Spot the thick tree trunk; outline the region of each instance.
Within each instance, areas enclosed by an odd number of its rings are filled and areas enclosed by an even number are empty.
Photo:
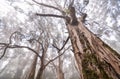
[[[120,79],[120,55],[107,45],[101,40],[92,33],[83,25],[81,21],[80,21],[78,25],[76,26],[69,24],[67,26],[69,33],[73,49],[74,55],[76,59],[80,73],[81,77],[80,79]]]

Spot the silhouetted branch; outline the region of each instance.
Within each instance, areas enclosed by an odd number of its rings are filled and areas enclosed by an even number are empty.
[[[73,7],[74,1],[75,0],[72,0],[68,7],[69,10],[71,7]]]
[[[48,61],[44,68],[50,63],[57,59],[58,57],[62,56],[65,52],[67,50],[72,46],[70,46],[64,50],[63,53],[62,53],[54,58]]]
[[[59,48],[55,45],[53,44],[52,46],[58,50],[59,51],[60,51],[64,48],[67,43],[69,39],[69,35],[68,37],[61,48]]]
[[[0,57],[0,59],[4,57],[5,54],[7,49],[10,48],[25,48],[31,51],[36,54],[40,59],[42,57],[37,53],[39,52],[37,52],[33,49],[29,47],[25,46],[14,45],[10,45],[5,43],[0,43],[1,45],[5,45],[5,48],[3,53]]]
[[[51,45],[58,50],[61,50],[54,44]]]
[[[5,47],[5,48],[2,55],[1,54],[0,58],[1,60],[4,56],[6,52],[9,45],[8,43]]]
[[[70,37],[68,35],[68,37],[64,43],[65,44],[61,47],[60,51],[61,50],[64,48],[68,41]]]
[[[59,12],[63,13],[65,12],[60,9],[56,7],[49,5],[42,3],[40,3],[34,0],[31,0],[38,4],[46,7],[52,8],[59,11]]]
[[[54,17],[61,18],[65,19],[66,17],[61,15],[49,14],[44,14],[36,13],[36,15],[41,16],[50,17]]]
[[[8,48],[25,48],[31,51],[36,54],[40,59],[41,57],[38,52],[37,52],[33,49],[29,47],[25,46],[13,45],[12,46],[8,46]]]
[[[50,63],[55,60],[59,57],[64,54],[66,50],[67,50],[72,46],[68,46],[68,48],[67,48],[63,51],[64,52],[60,54],[56,57],[48,61],[48,62],[45,66],[45,67]],[[58,51],[58,53],[64,48],[67,43],[69,39],[69,35],[68,37],[61,48],[59,48],[55,45],[53,44],[52,46],[56,48]]]

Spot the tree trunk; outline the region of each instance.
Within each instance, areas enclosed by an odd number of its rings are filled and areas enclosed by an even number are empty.
[[[41,64],[40,70],[39,68],[38,73],[36,79],[42,79],[43,72],[44,70],[44,68]]]
[[[73,49],[74,55],[78,65],[78,70],[79,68],[81,78],[79,79],[120,79],[120,55],[106,44],[92,33],[83,25],[81,21],[80,20],[78,25],[74,25],[68,24],[67,26],[69,33]]]
[[[35,55],[34,58],[31,68],[30,73],[29,71],[29,76],[25,79],[34,79],[35,75],[35,71],[37,62],[37,57],[39,56]]]
[[[63,74],[62,69],[59,68],[58,71],[58,79],[64,79],[64,72]]]
[[[37,74],[36,79],[42,79],[43,72],[45,68],[45,64],[44,66],[45,60],[45,53],[47,52],[47,48],[46,47],[44,52],[42,52],[42,56],[40,60],[40,63],[41,61],[40,67]]]
[[[57,73],[58,79],[64,79],[64,74],[62,69],[63,65],[63,60],[62,62],[61,58],[60,56],[58,60],[59,64],[57,67]],[[61,54],[59,53],[58,53],[59,55]]]
[[[37,63],[38,55],[35,54],[33,60],[29,71],[28,72],[28,77],[27,75],[25,79],[34,79],[35,78],[36,68]],[[36,50],[39,54],[40,46],[40,45],[36,45]]]

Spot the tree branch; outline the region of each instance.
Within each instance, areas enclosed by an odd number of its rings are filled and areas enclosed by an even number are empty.
[[[54,17],[61,18],[65,19],[66,17],[61,15],[49,14],[44,14],[36,13],[36,15],[41,16],[45,17],[43,16],[47,17],[45,16],[50,17]]]
[[[55,60],[59,57],[63,55],[64,54],[66,50],[67,50],[72,46],[70,46],[64,50],[63,53],[62,53],[54,58],[48,61],[44,68],[46,68],[47,65]]]
[[[34,0],[31,0],[34,2],[40,5],[47,7],[52,8],[62,13],[62,14],[65,13],[64,11],[56,7],[49,5],[42,3],[40,3]]]
[[[0,58],[1,60],[4,56],[6,52],[9,45],[10,44],[7,44],[2,55],[1,54]]]
[[[12,46],[8,46],[8,48],[25,48],[31,51],[36,54],[40,59],[41,57],[38,52],[37,52],[33,49],[29,47],[25,46],[13,45]]]
[[[74,0],[72,0],[69,5],[68,8],[68,9],[72,7],[74,3]]]
[[[68,37],[64,43],[64,45],[62,46],[60,50],[62,50],[65,46],[67,43],[69,39],[69,35]]]
[[[64,48],[67,43],[69,39],[69,35],[68,37],[61,48],[59,48],[55,45],[53,44],[52,46],[58,50],[59,51],[60,51]]]
[[[64,51],[63,53],[62,53],[54,58],[48,61],[46,65],[45,63],[45,67],[50,63],[55,60],[59,57],[65,53]]]
[[[29,47],[25,46],[14,45],[10,45],[5,43],[0,43],[1,44],[5,46],[6,46],[3,53],[0,57],[1,60],[3,58],[5,54],[7,49],[10,48],[25,48],[31,51],[36,54],[40,59],[42,57],[37,53],[39,52],[37,52],[33,49]]]

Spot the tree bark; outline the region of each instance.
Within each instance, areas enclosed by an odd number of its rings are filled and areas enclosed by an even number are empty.
[[[57,70],[58,74],[57,72],[58,79],[64,79],[64,74],[62,69],[63,65],[63,60],[62,62],[61,57],[59,57],[58,61],[59,63],[58,67],[57,65]],[[60,55],[60,53],[58,54]]]
[[[37,62],[37,57],[39,56],[35,55],[33,61],[30,72],[29,71],[29,76],[25,79],[34,79],[35,75]]]
[[[38,56],[39,55],[35,54],[33,60],[32,64],[29,71],[27,72],[29,73],[27,77],[26,75],[26,79],[35,79],[36,68]],[[40,49],[40,44],[38,44],[37,46],[36,44],[36,50],[38,54]]]
[[[48,45],[44,46],[46,47],[43,47],[42,56],[41,57],[40,64],[41,62],[40,67],[38,70],[38,72],[36,78],[37,79],[42,79],[42,77],[44,70],[46,66],[45,65],[45,55],[47,51],[48,47]]]
[[[97,37],[84,26],[80,20],[78,25],[74,25],[68,24],[67,27],[70,37],[71,42],[72,44],[74,55],[78,65],[78,70],[79,68],[81,78],[79,79],[120,79],[120,55],[106,44],[101,40]]]
[[[36,79],[42,79],[43,72],[44,70],[44,66],[41,65],[40,70],[39,68],[38,73]]]

